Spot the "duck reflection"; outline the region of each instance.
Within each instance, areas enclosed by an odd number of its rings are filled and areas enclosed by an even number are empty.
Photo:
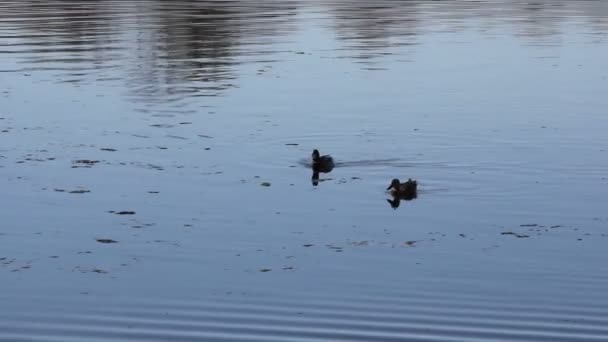
[[[321,173],[329,173],[334,168],[321,168],[313,164],[312,169],[313,173],[311,179],[313,187],[314,186],[318,186],[319,183],[325,181],[330,180],[330,178],[321,179],[320,176]]]
[[[417,198],[417,195],[416,195],[409,197],[402,197],[397,195],[393,195],[392,199],[386,199],[386,201],[390,204],[391,208],[395,209],[399,208],[400,205],[402,200],[409,201],[413,200],[413,199]]]
[[[313,174],[311,180],[313,186],[318,186],[319,182],[320,182],[319,177],[319,172],[318,172],[313,169]]]

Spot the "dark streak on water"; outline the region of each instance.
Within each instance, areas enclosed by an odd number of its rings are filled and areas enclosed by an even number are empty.
[[[607,253],[608,129],[608,1],[356,1],[0,1],[0,304],[0,341],[8,341],[502,341],[608,341]],[[392,178],[419,180],[419,197],[392,210],[384,190]],[[337,167],[312,187],[309,156],[315,147],[336,157]]]
[[[406,164],[402,161],[393,157],[392,159],[373,159],[367,160],[345,161],[336,161],[335,163],[336,167],[364,167],[385,166],[408,167],[413,166],[410,164]],[[312,166],[312,160],[309,158],[300,159],[298,163],[302,166],[309,168],[313,167]]]

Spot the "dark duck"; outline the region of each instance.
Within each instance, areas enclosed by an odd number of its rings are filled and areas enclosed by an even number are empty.
[[[313,186],[317,186],[319,183],[319,173],[328,173],[332,171],[335,166],[333,159],[330,155],[325,155],[321,156],[318,150],[315,149],[312,154],[312,168],[313,172],[312,181]]]
[[[329,155],[320,155],[319,151],[316,148],[312,153],[312,167],[313,171],[317,172],[328,173],[332,171],[335,165],[333,158]]]
[[[393,179],[387,190],[390,190],[394,198],[409,200],[413,199],[417,197],[417,181],[410,179],[402,184],[398,179]]]

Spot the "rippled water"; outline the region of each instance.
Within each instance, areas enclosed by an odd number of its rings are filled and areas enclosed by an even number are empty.
[[[498,341],[608,341],[607,253],[608,129],[608,1],[264,1],[107,1],[0,1],[0,214],[0,341]],[[392,178],[419,180],[419,198],[392,207],[384,190]],[[307,158],[315,147],[334,156],[338,166],[313,186]]]

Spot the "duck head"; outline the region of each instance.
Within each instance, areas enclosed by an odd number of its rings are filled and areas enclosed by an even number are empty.
[[[314,149],[312,153],[312,158],[313,162],[316,162],[320,160],[320,154],[318,150],[316,149]]]
[[[393,179],[391,183],[387,189],[386,190],[394,189],[395,190],[399,190],[400,186],[400,181],[397,179]]]

